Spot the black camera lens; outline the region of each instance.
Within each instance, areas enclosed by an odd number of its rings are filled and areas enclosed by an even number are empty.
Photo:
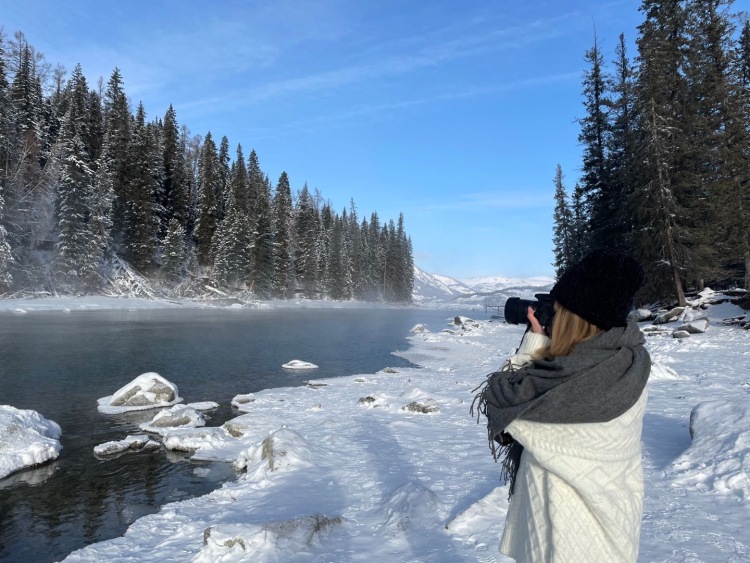
[[[525,324],[528,322],[527,315],[528,306],[534,308],[537,303],[536,301],[527,300],[516,297],[512,297],[507,299],[504,307],[505,321],[510,324]]]
[[[543,327],[550,327],[555,313],[554,308],[554,300],[549,294],[539,293],[534,295],[538,300],[527,300],[516,297],[508,298],[504,306],[506,322],[510,324],[528,324],[528,319],[527,314],[528,306],[532,308],[538,321]]]

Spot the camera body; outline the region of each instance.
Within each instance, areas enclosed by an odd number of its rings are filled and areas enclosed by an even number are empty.
[[[537,293],[535,296],[537,300],[527,300],[516,297],[512,297],[507,300],[504,307],[506,322],[510,324],[528,324],[527,311],[528,307],[532,308],[537,319],[542,327],[550,327],[555,314],[554,305],[554,299],[549,293]]]

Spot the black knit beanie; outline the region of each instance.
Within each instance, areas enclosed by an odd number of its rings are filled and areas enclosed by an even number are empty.
[[[615,326],[625,326],[628,314],[632,308],[634,295],[642,285],[644,276],[643,269],[637,261],[629,256],[614,250],[603,249],[593,251],[579,262],[566,270],[554,286],[550,293],[554,299],[567,309],[600,328],[607,330]]]

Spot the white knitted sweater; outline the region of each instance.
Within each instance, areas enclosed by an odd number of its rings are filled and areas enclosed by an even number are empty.
[[[645,389],[636,404],[620,417],[605,423],[563,424],[538,423],[517,419],[508,426],[507,431],[524,446],[499,551],[523,563],[531,562],[558,563],[598,563],[635,562],[637,558],[643,505],[643,483],[641,453],[641,435],[647,395]],[[528,333],[518,353],[511,360],[516,366],[525,363],[533,351],[549,342],[545,336]]]

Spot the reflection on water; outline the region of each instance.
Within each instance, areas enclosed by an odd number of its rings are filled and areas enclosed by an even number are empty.
[[[406,347],[405,335],[419,321],[438,331],[454,313],[418,310],[293,310],[265,311],[165,310],[31,313],[23,316],[0,315],[0,403],[35,410],[61,425],[63,451],[58,459],[41,467],[22,471],[0,480],[0,562],[53,562],[88,544],[122,535],[129,524],[171,502],[205,494],[236,476],[230,464],[193,462],[180,452],[129,452],[114,458],[96,459],[93,446],[140,432],[138,424],[152,419],[156,411],[142,411],[117,415],[103,415],[96,410],[97,399],[111,394],[141,373],[154,370],[176,384],[185,402],[213,400],[222,406],[207,413],[207,426],[217,426],[239,414],[228,404],[233,396],[272,387],[301,385],[304,380],[371,372],[407,364],[389,352]],[[301,373],[280,368],[292,358],[319,364],[320,369]]]

